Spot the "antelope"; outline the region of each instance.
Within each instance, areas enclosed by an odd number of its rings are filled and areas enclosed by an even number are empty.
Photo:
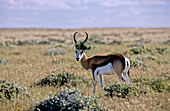
[[[102,89],[103,94],[104,93],[103,84],[103,75],[108,75],[115,74],[120,81],[125,81],[125,82],[130,84],[130,82],[128,78],[130,66],[130,62],[128,58],[123,55],[119,53],[115,53],[106,55],[96,55],[92,57],[87,57],[86,53],[84,51],[87,47],[83,44],[87,41],[88,37],[88,35],[85,31],[86,36],[85,40],[78,46],[77,42],[75,37],[78,32],[77,32],[73,35],[73,39],[75,43],[76,60],[79,61],[80,65],[85,69],[91,72],[93,76],[94,82],[94,88],[93,92],[95,93],[96,88],[97,76],[98,75],[99,75],[100,81],[100,85]],[[90,48],[91,47],[87,48],[90,49]]]

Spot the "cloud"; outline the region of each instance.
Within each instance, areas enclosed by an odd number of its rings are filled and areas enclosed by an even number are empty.
[[[154,5],[167,5],[167,2],[164,0],[141,0],[141,2],[140,0],[141,4]]]
[[[76,9],[87,10],[88,8],[89,7],[82,6],[81,0],[70,0],[72,1],[68,0],[7,0],[3,1],[5,0],[0,0],[0,8],[9,9],[26,9],[41,10],[58,10],[56,9],[65,10],[69,10],[74,9],[72,10]]]
[[[137,1],[133,1],[125,0],[127,1],[117,0],[105,0],[101,2],[101,5],[108,7],[111,7],[121,5],[139,5],[139,2]]]
[[[0,27],[42,27],[46,28],[51,27],[63,28],[90,27],[104,27],[111,26],[109,27],[120,26],[142,26],[146,25],[155,26],[161,24],[164,26],[168,26],[169,21],[169,13],[168,11],[170,4],[169,0],[0,0]],[[159,16],[161,17],[159,21],[155,21]],[[155,20],[155,15],[157,17]],[[153,24],[148,24],[151,22]]]
[[[132,6],[147,5],[167,5],[168,3],[164,0],[134,0],[136,1],[132,0],[125,0],[127,1],[123,0],[103,0],[105,1],[101,1],[101,5],[108,7],[112,7],[121,5]]]
[[[90,6],[88,5],[99,4],[102,8],[102,6],[107,7],[113,7],[123,5],[130,6],[147,5],[165,5],[168,3],[164,0],[130,0],[0,0],[0,8],[7,9],[24,9],[41,10],[88,10]]]

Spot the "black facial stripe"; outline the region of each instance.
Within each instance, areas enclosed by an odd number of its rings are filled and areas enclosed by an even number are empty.
[[[83,49],[81,52],[82,55],[83,51]]]

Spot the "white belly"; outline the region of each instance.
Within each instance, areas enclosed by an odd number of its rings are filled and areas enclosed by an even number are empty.
[[[100,75],[107,74],[114,74],[114,72],[115,72],[111,63],[108,64],[104,66],[100,67],[98,67],[95,71],[96,73]]]

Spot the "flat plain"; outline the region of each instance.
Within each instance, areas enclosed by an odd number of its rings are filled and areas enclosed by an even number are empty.
[[[6,80],[10,83],[14,82],[22,86],[26,87],[30,97],[25,96],[14,100],[10,100],[3,95],[2,86],[0,92],[0,111],[12,111],[29,110],[31,106],[49,97],[49,92],[52,96],[61,91],[66,85],[59,87],[55,87],[47,85],[45,86],[32,86],[37,83],[37,82],[51,74],[55,75],[67,72],[71,74],[73,73],[86,79],[92,79],[92,74],[81,67],[79,63],[76,60],[75,48],[73,40],[73,34],[78,31],[77,40],[80,41],[85,39],[85,32],[89,33],[89,39],[85,45],[93,47],[89,50],[84,52],[90,57],[101,54],[120,53],[124,54],[131,60],[130,77],[131,85],[139,88],[144,87],[149,90],[147,94],[136,95],[130,94],[124,98],[117,96],[108,96],[106,90],[104,96],[99,83],[99,77],[97,83],[97,90],[94,96],[93,91],[93,82],[88,85],[82,83],[75,85],[69,85],[69,89],[78,89],[82,95],[95,97],[98,105],[103,107],[103,109],[108,110],[150,111],[150,110],[167,111],[170,109],[170,42],[170,28],[101,28],[95,29],[0,29],[0,78]],[[104,86],[120,82],[115,75],[104,75]],[[47,51],[52,49],[61,50],[57,53],[51,51],[49,55]],[[150,81],[154,81],[152,85],[151,87]],[[157,80],[161,80],[161,82],[154,82]]]

